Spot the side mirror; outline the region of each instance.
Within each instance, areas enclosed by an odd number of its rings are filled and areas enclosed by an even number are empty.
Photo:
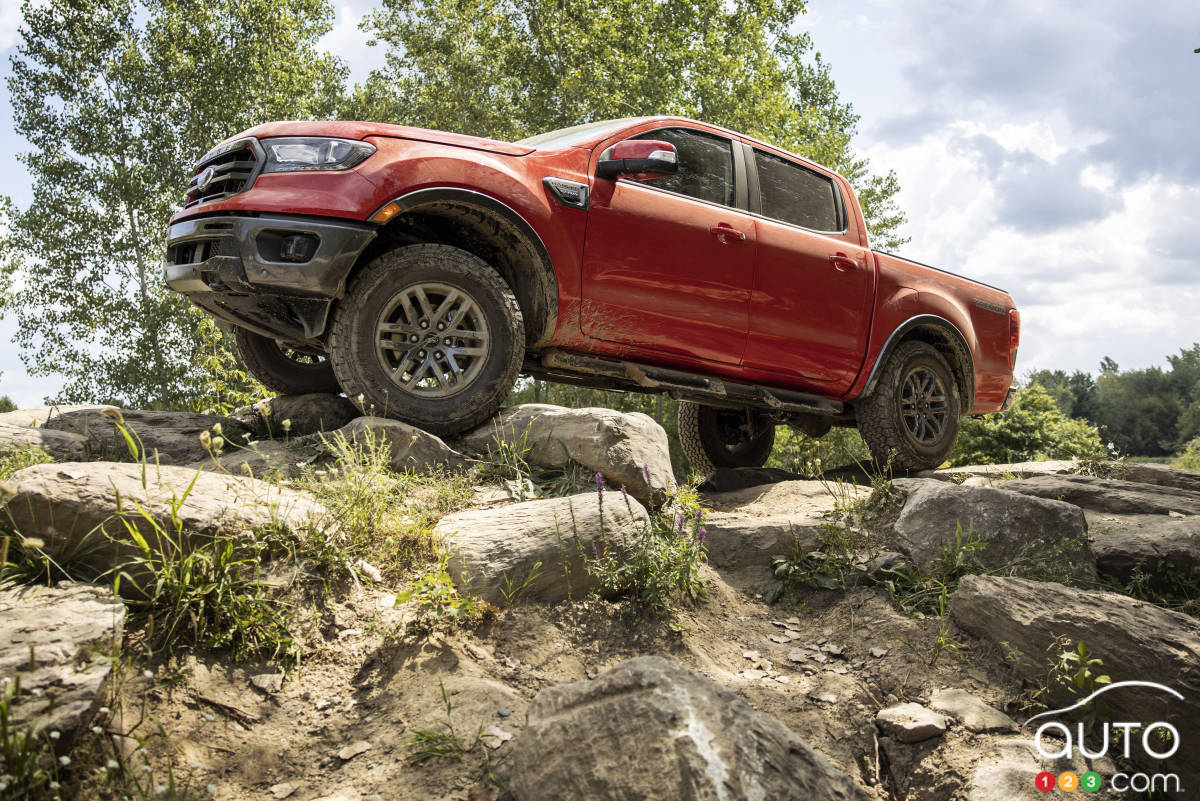
[[[678,168],[677,151],[670,142],[655,140],[630,139],[615,144],[607,149],[601,154],[597,168],[597,176],[613,180],[621,176],[629,176],[643,179],[660,177],[676,173]]]

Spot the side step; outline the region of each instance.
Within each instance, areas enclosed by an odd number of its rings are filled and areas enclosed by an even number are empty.
[[[787,390],[734,382],[677,370],[552,349],[541,354],[540,364],[526,364],[526,371],[534,376],[608,389],[667,393],[673,398],[732,408],[761,408],[779,412],[838,417],[845,411],[842,403],[818,396]]]

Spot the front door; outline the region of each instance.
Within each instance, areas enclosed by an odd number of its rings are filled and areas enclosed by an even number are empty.
[[[739,189],[731,140],[692,128],[675,127],[638,134],[638,138],[666,140],[676,147],[679,169],[674,175],[646,180],[595,180],[589,210],[583,262],[581,323],[584,334],[599,339],[728,364],[738,364],[745,348],[756,243],[754,219],[735,207]]]

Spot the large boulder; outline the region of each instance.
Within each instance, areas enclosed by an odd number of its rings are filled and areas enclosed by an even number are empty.
[[[1171,487],[1200,493],[1200,472],[1174,469],[1162,464],[1150,463],[1125,463],[1122,468],[1123,473],[1122,477],[1127,481]]]
[[[56,587],[24,586],[0,589],[0,681],[19,681],[20,691],[10,706],[9,731],[22,731],[31,723],[36,731],[61,733],[60,746],[65,747],[75,733],[90,723],[103,703],[102,691],[112,671],[112,656],[120,645],[126,608],[107,588],[63,582]]]
[[[57,460],[72,461],[83,460],[87,458],[86,440],[82,435],[33,427],[25,427],[0,423],[0,457],[7,456],[21,450],[31,448],[40,448]]]
[[[251,441],[241,446],[233,447],[226,446],[216,458],[209,457],[188,466],[195,469],[249,476],[262,479],[293,478],[302,474],[303,468],[329,456],[327,449],[320,444],[311,442],[306,438],[286,441],[272,440]]]
[[[44,425],[45,429],[69,432],[85,436],[91,458],[121,461],[131,459],[128,446],[116,423],[117,419],[141,441],[141,455],[147,462],[171,465],[182,465],[199,461],[207,457],[208,452],[201,440],[201,434],[206,432],[215,437],[214,426],[219,426],[220,435],[234,442],[244,442],[250,431],[244,424],[231,418],[187,412],[133,411],[116,412],[110,408],[89,408],[66,412],[53,417]]]
[[[704,502],[715,510],[704,516],[703,525],[706,531],[706,545],[710,563],[724,571],[754,570],[760,579],[763,570],[770,567],[774,556],[791,554],[797,548],[806,552],[820,548],[819,534],[839,509],[845,509],[868,498],[871,489],[856,485],[804,480],[789,480],[777,483],[754,486],[725,492],[709,492],[704,495]]]
[[[662,657],[646,656],[624,662],[593,680],[542,689],[529,708],[526,728],[517,738],[513,753],[512,790],[518,801],[541,801],[551,796],[559,801],[640,801],[653,798],[710,801],[741,799],[821,799],[825,801],[864,801],[870,796],[776,719],[759,712],[729,690]]]
[[[605,550],[626,548],[650,523],[648,514],[639,502],[611,490],[514,504],[495,509],[466,511],[446,516],[439,522],[434,532],[448,540],[451,551],[449,572],[460,589],[495,603],[519,598],[554,601],[587,593],[596,585],[585,569],[584,559]]]
[[[366,449],[375,448],[387,450],[390,469],[400,472],[410,471],[427,472],[441,468],[455,469],[465,467],[469,462],[467,457],[450,447],[440,438],[423,430],[397,420],[375,417],[359,417],[329,434],[307,438],[311,442],[317,439],[329,455],[335,454],[339,448],[346,446]]]
[[[933,569],[947,547],[954,546],[959,528],[964,537],[971,534],[986,544],[979,555],[985,567],[1000,568],[1020,563],[1030,565],[1042,574],[1052,571],[1063,577],[1094,578],[1094,560],[1087,543],[1087,524],[1082,510],[1068,503],[1023,495],[1005,490],[917,479],[896,482],[910,492],[894,526],[896,545],[924,570]]]
[[[925,478],[961,483],[963,478],[982,478],[990,480],[1011,480],[1043,475],[1061,475],[1074,473],[1080,464],[1075,460],[1057,460],[1053,461],[1027,462],[980,465],[970,465],[919,471],[912,474],[914,477]]]
[[[1138,722],[1145,726],[1161,720],[1173,724],[1182,735],[1178,751],[1169,761],[1144,760],[1140,763],[1148,772],[1176,772],[1184,787],[1200,787],[1200,738],[1190,735],[1200,717],[1200,620],[1113,593],[1075,589],[1060,584],[989,576],[969,576],[962,578],[952,604],[953,620],[965,631],[1003,647],[1015,671],[1031,681],[1045,681],[1054,646],[1060,637],[1085,644],[1088,650],[1103,661],[1103,671],[1116,683],[1126,681],[1157,682],[1183,695],[1181,700],[1163,690],[1144,686],[1119,686],[1103,696],[1111,720]],[[1065,707],[1079,699],[1069,694],[1051,699]],[[1132,749],[1135,761],[1144,755],[1139,747]],[[1063,720],[1074,729],[1071,717]]]
[[[311,435],[340,428],[362,414],[358,406],[344,396],[323,393],[296,395],[282,395],[239,408],[229,415],[243,424],[253,432],[255,437],[262,439],[279,439]]]
[[[1172,578],[1185,579],[1200,565],[1200,516],[1173,517],[1166,515],[1129,515],[1113,516],[1100,513],[1089,513],[1090,531],[1098,572],[1127,582],[1135,570],[1158,575],[1164,582]]]
[[[0,487],[0,515],[22,535],[42,539],[46,553],[101,572],[124,563],[138,552],[129,538],[125,523],[132,525],[156,548],[161,548],[159,528],[174,537],[178,520],[185,549],[193,536],[211,536],[221,533],[238,534],[270,527],[287,533],[330,523],[323,507],[307,494],[250,478],[198,471],[183,467],[97,462],[36,465],[19,471]]]
[[[666,431],[649,416],[639,413],[625,413],[599,408],[570,409],[546,404],[525,404],[502,410],[494,419],[461,437],[461,447],[466,451],[481,454],[496,450],[502,443],[527,452],[525,457],[531,464],[554,469],[565,467],[572,461],[602,475],[613,488],[624,487],[636,498],[655,507],[661,506],[677,486],[671,465]]]
[[[24,428],[42,428],[50,418],[67,412],[86,411],[92,411],[99,412],[107,409],[116,411],[116,407],[101,405],[49,405],[26,408],[0,414],[0,424],[17,426]]]
[[[1005,490],[1036,497],[1060,500],[1090,510],[1122,514],[1167,514],[1171,512],[1200,515],[1200,492],[1166,485],[1148,484],[1078,475],[1066,476],[1042,476],[1004,483]]]

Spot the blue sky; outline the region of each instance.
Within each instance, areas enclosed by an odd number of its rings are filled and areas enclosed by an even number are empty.
[[[1200,58],[1200,8],[1194,0],[1161,0],[1155,3],[1000,0],[869,0],[852,4],[813,0],[800,22],[832,69],[843,99],[851,101],[862,118],[856,146],[878,170],[895,169],[903,186],[899,200],[909,217],[905,255],[1009,289],[1022,310],[1024,334],[1018,372],[1046,367],[1095,371],[1102,356],[1111,356],[1125,369],[1165,363],[1165,356],[1200,340]],[[337,23],[325,41],[360,78],[383,58],[356,26],[370,2],[336,2]],[[56,380],[28,378],[11,343],[13,323],[0,320],[0,391],[26,406],[57,390]],[[29,199],[28,181],[14,160],[25,144],[13,131],[7,89],[0,104],[0,162],[7,165],[2,190],[23,206]],[[0,0],[0,75],[6,75],[19,21],[19,0]]]

